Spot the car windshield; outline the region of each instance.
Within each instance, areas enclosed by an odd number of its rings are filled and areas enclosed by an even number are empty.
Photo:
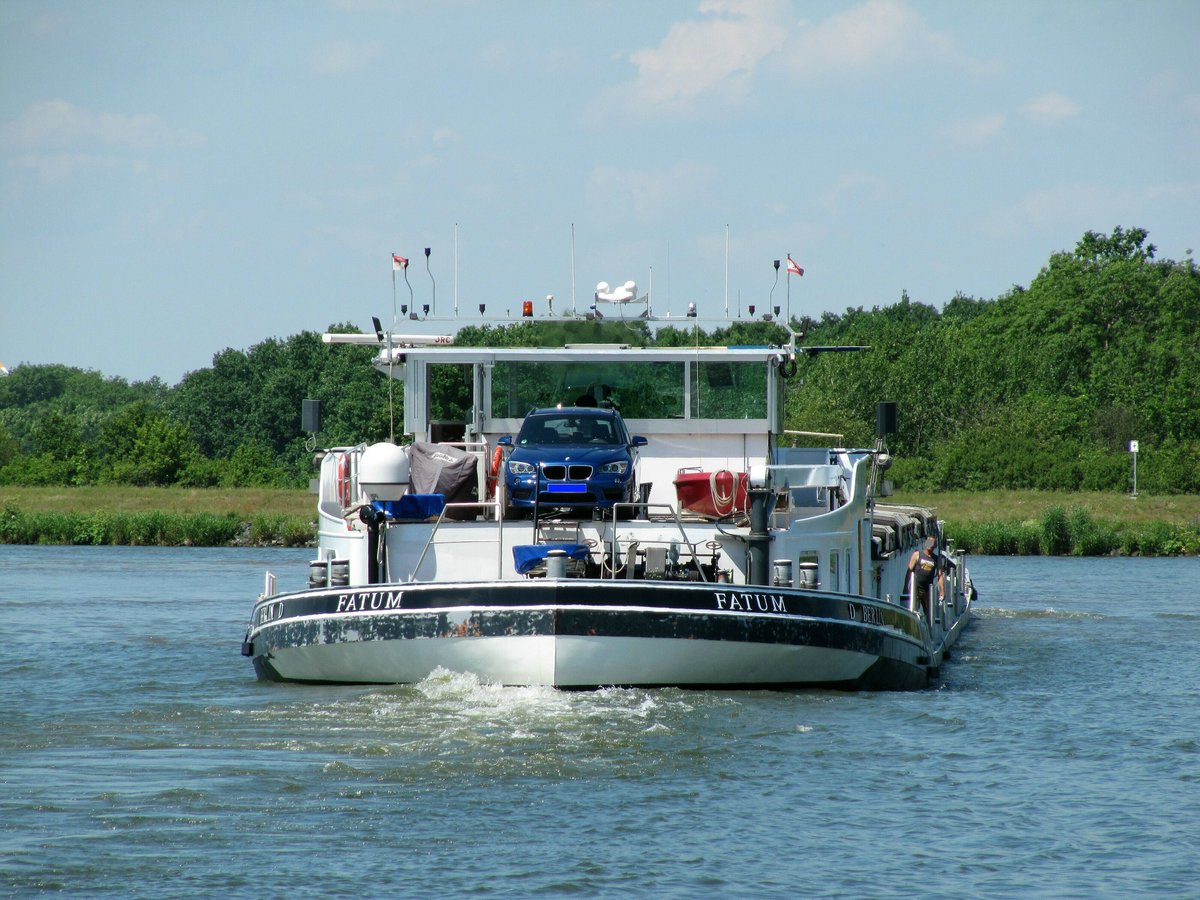
[[[527,418],[518,434],[517,445],[530,446],[564,444],[584,444],[613,445],[622,443],[613,418],[573,413],[557,415],[533,416]]]

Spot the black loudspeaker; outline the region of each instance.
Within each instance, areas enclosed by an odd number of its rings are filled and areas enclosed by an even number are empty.
[[[315,434],[320,431],[321,415],[320,400],[303,399],[302,402],[302,430],[309,433]]]
[[[877,437],[882,438],[897,431],[897,407],[895,402],[881,401],[877,403]]]

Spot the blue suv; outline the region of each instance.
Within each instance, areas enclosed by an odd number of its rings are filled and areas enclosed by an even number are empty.
[[[532,509],[536,500],[541,507],[589,509],[611,508],[616,502],[632,502],[637,496],[636,473],[637,449],[648,443],[645,437],[630,436],[619,413],[615,409],[580,407],[536,409],[527,415],[514,443],[511,436],[501,437],[497,444],[513,448],[503,469],[509,506],[518,509]]]

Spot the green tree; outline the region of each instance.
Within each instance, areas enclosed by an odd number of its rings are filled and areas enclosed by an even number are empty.
[[[127,459],[115,466],[113,470],[119,481],[140,485],[169,485],[177,483],[182,475],[193,463],[199,451],[193,438],[185,425],[157,415],[146,419],[137,430],[132,447]]]

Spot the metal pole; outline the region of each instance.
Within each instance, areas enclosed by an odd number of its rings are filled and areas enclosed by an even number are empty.
[[[750,527],[748,538],[749,564],[749,573],[748,584],[769,585],[769,566],[768,557],[771,540],[769,530],[771,504],[774,494],[769,489],[752,488],[748,491]]]
[[[1137,456],[1139,448],[1139,442],[1136,440],[1132,440],[1129,445],[1129,449],[1133,456],[1133,484],[1132,497],[1137,498]]]

